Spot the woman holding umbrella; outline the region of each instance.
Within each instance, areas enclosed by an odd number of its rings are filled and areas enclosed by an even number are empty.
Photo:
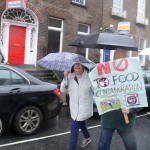
[[[88,69],[81,63],[75,63],[72,68],[70,74],[68,74],[68,71],[64,71],[64,78],[61,84],[61,88],[60,86],[61,91],[69,94],[70,99],[69,103],[71,116],[72,120],[71,126],[71,130],[69,142],[69,150],[76,150],[77,143],[78,139],[79,131],[80,128],[85,138],[82,142],[81,147],[84,147],[91,142],[90,134],[89,133],[86,126],[85,121],[93,115],[93,94],[92,85],[89,78],[88,73]],[[68,79],[68,87],[66,88],[65,80]]]

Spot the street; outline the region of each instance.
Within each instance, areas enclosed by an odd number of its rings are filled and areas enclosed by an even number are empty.
[[[36,135],[28,136],[20,136],[15,134],[11,129],[4,131],[4,133],[0,138],[0,150],[67,150],[68,139],[69,137],[69,132],[70,124],[71,120],[68,107],[63,107],[61,112],[59,116],[43,124],[41,129]],[[150,116],[147,115],[147,110],[143,111],[142,111],[136,116],[138,116],[136,121],[135,130],[136,138],[137,140],[138,150],[149,150],[150,148],[150,141],[149,143],[150,135]],[[87,121],[87,125],[92,138],[92,142],[85,148],[81,148],[80,145],[80,141],[81,143],[83,137],[81,133],[80,134],[78,142],[77,150],[83,150],[81,149],[92,150],[97,150],[99,137],[100,127],[100,117],[96,115],[91,118]],[[123,143],[117,132],[115,132],[113,137],[111,146],[111,150],[125,150]]]

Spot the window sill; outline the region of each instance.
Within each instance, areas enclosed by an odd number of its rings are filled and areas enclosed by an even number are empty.
[[[85,5],[80,4],[73,2],[70,3],[72,4],[80,7],[87,8]]]

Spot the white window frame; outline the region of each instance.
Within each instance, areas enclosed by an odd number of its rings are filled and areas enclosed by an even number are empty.
[[[86,24],[79,23],[79,24],[84,25],[88,27],[88,31],[86,32],[79,32],[78,30],[78,35],[89,35],[90,33],[90,26]],[[84,56],[88,59],[89,52],[89,48],[86,48],[86,56]]]
[[[72,2],[80,5],[85,5],[85,0],[72,0]]]
[[[123,0],[113,0],[113,7],[114,7],[120,10],[123,10]]]
[[[145,17],[145,2],[146,4],[145,0],[138,0],[137,12],[137,16]]]
[[[147,40],[146,38],[140,37],[139,40],[139,46],[140,44],[141,38],[143,40],[144,38],[144,44],[143,49],[141,49],[138,51],[139,53],[144,49],[146,48]],[[145,55],[141,55],[139,56],[143,59],[140,59],[141,63],[141,66],[145,66]]]
[[[61,28],[56,27],[48,26],[48,30],[59,31],[60,33],[60,43],[59,52],[62,52],[62,48],[63,38],[63,33],[64,21],[61,19],[56,18],[52,17],[48,17],[54,19],[62,21],[61,22]]]

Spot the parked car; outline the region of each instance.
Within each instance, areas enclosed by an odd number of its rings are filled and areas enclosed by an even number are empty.
[[[60,98],[60,90],[58,89],[56,84],[54,84],[42,81],[34,77],[20,68],[8,65],[0,64],[0,118],[2,122],[3,126],[9,127],[13,127],[17,132],[23,135],[29,135],[33,134],[37,131],[38,131],[43,121],[47,120],[56,116],[60,113],[62,106],[62,101]]]

